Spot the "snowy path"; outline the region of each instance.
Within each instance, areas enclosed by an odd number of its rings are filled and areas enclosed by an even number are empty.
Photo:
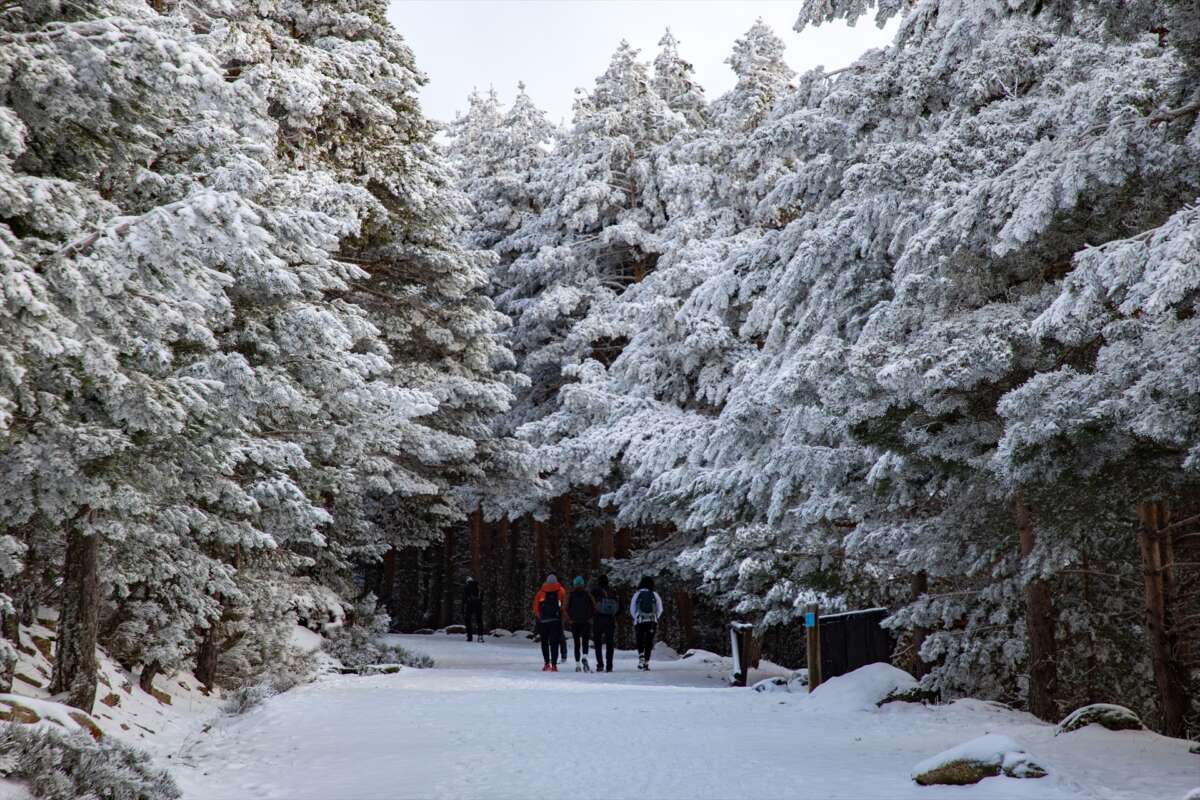
[[[630,799],[775,797],[836,798],[997,798],[1174,799],[1200,782],[1200,760],[1181,742],[1143,733],[1113,733],[1093,728],[1062,738],[1027,716],[971,701],[930,709],[895,703],[875,712],[806,709],[806,696],[724,689],[719,666],[696,658],[658,663],[649,675],[635,672],[632,653],[621,653],[613,674],[541,673],[536,645],[509,639],[497,644],[468,644],[459,637],[399,637],[405,646],[433,655],[440,667],[385,676],[331,678],[294,690],[216,728],[174,765],[187,800],[358,800],[416,798],[576,798]],[[918,787],[909,780],[909,769],[921,759],[988,731],[1012,735],[1052,771],[1044,780],[989,779],[972,787]]]

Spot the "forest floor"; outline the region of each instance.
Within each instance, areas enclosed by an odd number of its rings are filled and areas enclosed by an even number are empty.
[[[1095,726],[1055,738],[1054,727],[994,704],[969,699],[933,708],[898,702],[867,710],[848,682],[818,703],[814,694],[726,689],[727,661],[706,653],[656,660],[650,673],[636,672],[634,653],[620,651],[613,674],[542,673],[537,644],[517,638],[467,644],[462,636],[391,636],[404,647],[433,656],[438,667],[370,677],[328,677],[272,699],[240,717],[224,717],[169,761],[188,800],[358,800],[415,798],[632,799],[775,797],[840,798],[933,798],[1175,800],[1200,783],[1200,758],[1187,752],[1187,743],[1146,732],[1111,732]],[[919,787],[910,778],[910,768],[928,756],[988,732],[1010,735],[1050,771],[1042,780],[993,777],[968,787]]]

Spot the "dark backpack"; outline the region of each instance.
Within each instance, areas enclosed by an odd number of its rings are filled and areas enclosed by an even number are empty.
[[[605,595],[600,597],[600,601],[596,605],[596,612],[602,616],[616,616],[620,608],[616,598],[606,592]]]
[[[601,590],[600,596],[597,601],[596,608],[598,614],[604,616],[616,616],[619,610],[619,605],[617,599],[610,594],[607,590]]]
[[[546,593],[539,606],[539,621],[544,622],[556,621],[560,619],[561,615],[560,603],[557,591],[551,591]]]
[[[654,592],[647,589],[639,590],[635,604],[638,621],[654,621],[656,617],[657,605]]]

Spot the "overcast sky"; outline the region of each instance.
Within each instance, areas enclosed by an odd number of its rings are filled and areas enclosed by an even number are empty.
[[[894,24],[880,32],[867,15],[853,28],[838,23],[796,33],[792,29],[802,0],[392,0],[388,16],[416,53],[417,64],[431,79],[421,95],[425,113],[436,120],[448,120],[465,107],[470,88],[494,86],[504,104],[511,102],[517,82],[524,79],[530,96],[556,121],[569,122],[575,87],[591,88],[623,37],[640,50],[643,59],[652,60],[664,29],[669,25],[680,43],[680,53],[694,64],[698,78],[710,100],[733,86],[733,74],[724,62],[735,40],[752,25],[756,17],[762,17],[788,45],[787,61],[798,72],[822,64],[831,70],[848,64],[865,50],[887,44],[894,32]]]

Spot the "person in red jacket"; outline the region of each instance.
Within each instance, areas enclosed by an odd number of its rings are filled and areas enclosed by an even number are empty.
[[[561,642],[565,659],[565,641],[563,624],[566,599],[566,592],[554,574],[547,576],[545,582],[534,598],[532,607],[537,626],[544,662],[543,671],[557,671],[558,651]]]

